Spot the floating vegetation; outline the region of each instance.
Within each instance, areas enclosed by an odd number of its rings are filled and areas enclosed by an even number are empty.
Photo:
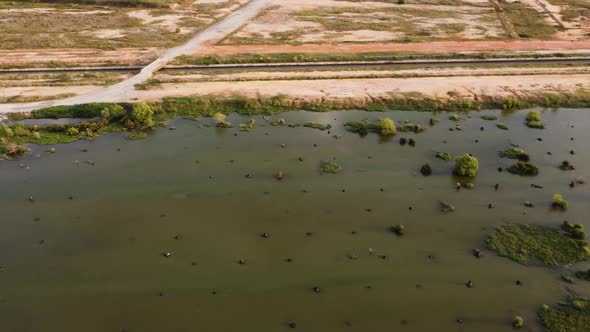
[[[287,125],[286,121],[282,118],[275,121],[272,121],[270,124],[273,126],[287,126]]]
[[[408,141],[408,145],[409,145],[413,147],[416,145],[416,141],[412,138],[411,137]]]
[[[327,130],[332,128],[333,127],[329,124],[324,125],[317,123],[308,122],[303,125],[305,127],[322,130],[322,131]]]
[[[451,161],[452,159],[452,155],[450,153],[446,152],[436,152],[436,158],[438,158],[447,161]]]
[[[433,117],[429,119],[429,122],[430,126],[434,126],[435,125],[440,121],[436,118]]]
[[[547,265],[570,264],[585,260],[590,256],[586,241],[573,239],[562,232],[558,229],[544,226],[521,224],[507,224],[497,228],[495,233],[491,234],[487,241],[488,248],[501,256],[509,258],[514,261],[525,265],[532,261],[539,261]]]
[[[351,121],[344,124],[347,129],[352,132],[357,133],[360,135],[365,135],[369,132],[375,132],[385,136],[394,135],[397,131],[397,129],[394,121],[388,118],[383,118],[374,123],[371,123],[366,119],[359,121]]]
[[[450,212],[454,212],[456,207],[449,203],[444,201],[440,201],[440,203],[441,211],[446,213]]]
[[[543,305],[538,309],[538,317],[544,327],[551,332],[561,332],[590,331],[590,300],[571,297],[573,298],[568,298],[566,303],[561,303],[554,307]]]
[[[322,173],[328,173],[335,174],[340,172],[343,170],[342,166],[330,161],[321,161],[320,168]]]
[[[531,163],[527,162],[518,161],[517,163],[511,166],[507,169],[510,173],[519,175],[524,176],[535,176],[539,174],[539,168]]]
[[[450,116],[449,115],[449,119],[453,121],[458,121],[462,119],[462,117],[461,116],[457,114],[454,114]]]
[[[405,123],[399,129],[399,131],[404,132],[409,132],[420,133],[425,131],[425,128],[419,124]]]
[[[553,198],[552,207],[555,209],[563,210],[567,209],[568,205],[569,204],[567,200],[565,200],[561,194],[556,193],[553,196]]]
[[[573,170],[576,168],[569,162],[571,161],[566,160],[562,162],[559,167],[560,169],[565,171],[569,170]]]
[[[394,233],[399,236],[401,236],[405,234],[405,229],[404,225],[400,224],[398,224],[390,227],[390,231]]]
[[[586,232],[585,234],[583,225],[579,224],[572,224],[567,221],[564,221],[561,226],[560,228],[565,232],[571,237],[574,239],[579,240],[584,240],[586,237]]]
[[[509,130],[509,127],[506,125],[502,123],[498,123],[497,125],[496,123],[496,127],[503,130]]]
[[[528,153],[521,149],[513,148],[512,148],[499,152],[499,156],[504,158],[515,159],[525,162],[526,162],[530,161],[530,157]]]
[[[240,130],[243,131],[248,131],[254,127],[256,123],[257,122],[253,119],[251,119],[245,124],[240,124]]]
[[[130,134],[124,136],[125,139],[128,140],[136,140],[145,139],[147,136],[148,135],[144,132],[138,132]]]
[[[421,167],[420,171],[423,176],[430,176],[432,173],[432,169],[430,165],[429,164],[425,164]]]
[[[453,173],[458,176],[473,177],[475,176],[479,168],[479,164],[478,159],[468,154],[464,154],[464,155],[457,158],[455,162],[455,167]]]
[[[484,120],[490,121],[494,121],[498,119],[497,118],[496,116],[487,115],[483,115],[480,117]]]
[[[538,129],[544,129],[544,124],[540,122],[541,120],[541,116],[539,111],[530,111],[527,116],[526,121],[526,125],[531,128]]]

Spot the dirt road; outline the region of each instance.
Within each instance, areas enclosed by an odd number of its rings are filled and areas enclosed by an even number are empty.
[[[145,81],[151,77],[154,73],[180,55],[187,55],[197,52],[208,42],[214,42],[220,40],[241,26],[254,17],[263,10],[269,6],[269,0],[252,0],[250,3],[242,7],[228,16],[218,23],[201,32],[183,45],[167,50],[164,54],[144,68],[136,75],[115,85],[86,94],[62,100],[31,103],[15,104],[0,104],[0,113],[19,112],[27,112],[38,108],[51,106],[80,104],[94,102],[117,102],[129,100],[130,96],[135,89],[134,86]]]

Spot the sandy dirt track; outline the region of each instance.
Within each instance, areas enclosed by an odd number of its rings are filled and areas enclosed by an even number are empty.
[[[169,96],[211,95],[228,96],[237,94],[249,97],[285,95],[295,100],[304,100],[310,102],[318,102],[326,100],[344,99],[367,100],[371,98],[398,93],[419,92],[430,97],[446,97],[450,91],[466,97],[483,96],[505,96],[514,95],[518,91],[523,94],[528,93],[548,93],[560,91],[575,91],[581,88],[590,89],[590,74],[555,75],[473,76],[445,77],[389,78],[361,79],[340,79],[265,81],[233,82],[206,82],[179,84],[164,84],[155,89],[146,91],[136,91],[132,94],[133,98],[150,101],[156,101]]]
[[[384,43],[350,44],[320,44],[290,45],[242,45],[238,46],[224,45],[210,45],[192,54],[197,55],[213,54],[224,55],[254,53],[349,53],[372,52],[397,52],[438,53],[475,52],[506,51],[572,51],[577,50],[590,51],[590,40],[583,41],[474,41],[456,42],[450,41],[415,43]]]

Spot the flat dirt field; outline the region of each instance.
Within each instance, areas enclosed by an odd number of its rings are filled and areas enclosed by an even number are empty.
[[[545,39],[564,38],[576,40],[588,39],[589,27],[587,19],[590,6],[588,2],[577,0],[527,0],[523,1],[467,0],[432,1],[427,0],[405,1],[313,0],[291,1],[273,0],[274,5],[254,20],[224,40],[223,44],[243,45],[262,44],[346,43],[401,42],[410,43],[414,42],[448,40],[456,41],[520,39]]]

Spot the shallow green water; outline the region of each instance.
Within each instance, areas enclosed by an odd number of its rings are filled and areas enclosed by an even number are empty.
[[[479,260],[470,255],[473,248],[485,248],[484,241],[494,227],[508,222],[531,223],[556,226],[566,219],[590,227],[590,184],[569,188],[570,180],[587,175],[590,165],[590,113],[586,110],[543,111],[546,130],[529,129],[523,124],[526,112],[502,115],[498,112],[471,113],[471,118],[460,121],[463,131],[448,131],[456,125],[443,113],[436,116],[442,121],[422,134],[400,133],[393,140],[381,140],[374,133],[362,138],[343,129],[344,121],[388,116],[397,121],[410,120],[427,126],[431,113],[409,112],[367,113],[362,112],[288,113],[277,116],[298,124],[308,121],[333,124],[332,133],[306,128],[273,127],[257,116],[258,126],[246,133],[238,129],[196,128],[201,122],[178,120],[170,122],[177,130],[159,129],[142,141],[125,141],[120,134],[55,147],[56,154],[44,155],[45,147],[33,147],[32,154],[17,161],[0,161],[0,320],[3,331],[289,331],[288,322],[297,322],[296,331],[510,331],[513,315],[525,317],[525,331],[540,331],[535,312],[539,304],[560,302],[571,292],[590,297],[590,286],[581,282],[569,286],[559,280],[562,272],[590,267],[586,262],[567,269],[523,266],[489,252]],[[481,162],[475,190],[455,190],[451,163],[434,158],[435,151],[475,154]],[[495,170],[514,162],[497,157],[497,151],[509,148],[512,141],[528,151],[542,172],[537,178],[523,178]],[[345,168],[341,174],[319,174],[319,161],[333,158]],[[552,193],[562,193],[571,205],[565,213],[549,210]],[[438,203],[441,198],[457,206],[456,213],[441,214]],[[407,235],[398,237],[388,231],[390,224],[404,223]],[[577,170],[565,173],[556,167],[563,159],[572,161]],[[426,161],[432,165],[435,174],[425,178],[417,171]],[[399,146],[399,137],[415,137],[417,147]],[[478,116],[489,113],[500,116],[498,121],[485,121]],[[234,115],[227,119],[235,125],[248,120]],[[508,132],[494,127],[499,121],[512,127]],[[283,182],[273,179],[279,169],[286,174]],[[534,203],[536,208],[524,208],[525,199]],[[473,280],[474,288],[464,287],[467,280]],[[530,183],[542,185],[544,189],[531,188]]]

